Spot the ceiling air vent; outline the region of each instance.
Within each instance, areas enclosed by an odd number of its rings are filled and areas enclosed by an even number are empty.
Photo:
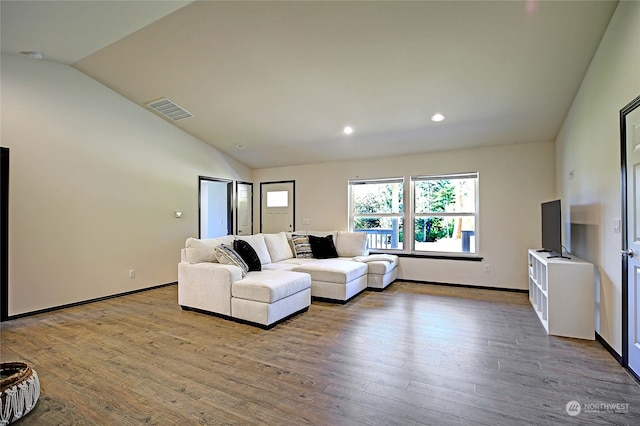
[[[180,106],[175,103],[168,98],[165,98],[154,101],[147,104],[148,107],[173,121],[176,121],[192,117],[193,115]]]

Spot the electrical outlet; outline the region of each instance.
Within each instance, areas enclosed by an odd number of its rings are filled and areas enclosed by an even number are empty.
[[[135,270],[131,269],[133,270],[129,270],[129,278],[135,278]]]
[[[485,264],[484,267],[484,272],[487,273],[491,272],[491,268],[489,264]]]

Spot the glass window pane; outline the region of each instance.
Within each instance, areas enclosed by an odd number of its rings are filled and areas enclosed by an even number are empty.
[[[414,233],[415,239],[414,246],[416,251],[454,252],[469,253],[475,253],[475,233],[476,229],[474,216],[447,216],[445,217],[431,216],[416,218],[414,221]]]
[[[266,201],[267,207],[288,207],[288,191],[268,191],[266,194]]]
[[[403,191],[401,182],[385,182],[383,183],[372,183],[353,185],[351,186],[354,206],[353,214],[382,213],[401,213],[403,210]]]
[[[423,180],[415,181],[414,189],[415,199],[415,212],[419,214],[424,213],[475,213],[476,205],[475,197],[476,191],[475,184],[477,179],[438,179],[436,180]]]
[[[401,217],[358,217],[354,219],[354,232],[367,232],[368,249],[403,249],[403,221]]]

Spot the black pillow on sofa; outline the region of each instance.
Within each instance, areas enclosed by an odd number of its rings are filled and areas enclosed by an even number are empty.
[[[325,237],[320,237],[309,235],[309,241],[314,258],[321,259],[333,258],[337,258],[338,256],[336,248],[334,244],[332,234]]]
[[[246,263],[249,271],[261,271],[261,262],[254,248],[247,242],[243,240],[233,240],[233,247],[234,249]]]

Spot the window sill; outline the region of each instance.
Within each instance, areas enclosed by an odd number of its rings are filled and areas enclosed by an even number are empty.
[[[484,259],[482,256],[474,255],[463,255],[453,254],[447,255],[443,254],[413,253],[408,253],[392,251],[370,251],[370,254],[394,254],[400,257],[430,259],[448,260],[465,261],[480,262]]]

